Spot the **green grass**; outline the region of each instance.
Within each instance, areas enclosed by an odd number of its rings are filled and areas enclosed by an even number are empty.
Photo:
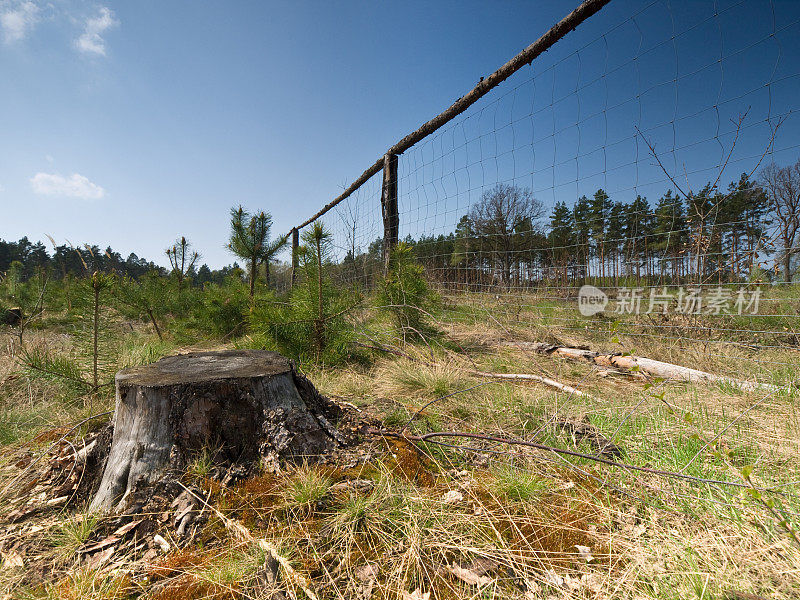
[[[228,506],[228,512],[284,550],[298,571],[313,579],[321,598],[342,596],[354,569],[372,560],[380,565],[380,592],[390,597],[415,588],[451,591],[454,597],[516,597],[524,580],[540,580],[545,569],[568,573],[557,561],[594,537],[612,551],[605,561],[581,566],[580,574],[602,573],[603,594],[621,598],[723,598],[727,587],[771,597],[792,597],[786,590],[797,583],[800,560],[772,516],[744,492],[632,472],[573,456],[559,460],[536,450],[456,438],[444,440],[480,450],[476,453],[418,443],[425,458],[426,481],[397,468],[399,460],[376,439],[372,458],[358,477],[374,480],[374,489],[331,493],[332,482],[354,475],[348,468],[340,472],[304,465],[267,481],[269,500],[248,506],[260,519],[247,519]],[[311,369],[309,378],[326,391],[358,404],[367,417],[397,430],[425,403],[483,382],[464,371],[471,368],[497,372],[542,373],[592,393],[591,399],[566,395],[539,384],[497,381],[431,404],[408,431],[462,430],[529,439],[552,446],[594,454],[595,448],[547,422],[552,418],[585,419],[623,449],[622,462],[700,477],[740,481],[742,467],[754,465],[753,478],[760,484],[796,494],[798,433],[797,391],[778,393],[725,429],[763,396],[726,383],[711,385],[668,384],[646,390],[642,381],[618,376],[599,378],[591,365],[524,352],[503,343],[510,340],[562,341],[607,351],[624,350],[721,374],[783,384],[798,380],[800,357],[794,350],[748,348],[746,334],[720,331],[709,335],[715,326],[778,328],[779,334],[763,337],[761,344],[785,335],[788,318],[703,318],[676,331],[655,329],[646,320],[623,316],[614,333],[610,318],[577,318],[574,303],[521,294],[467,294],[449,294],[449,302],[435,310],[445,337],[403,346],[413,356],[439,363],[435,367],[374,352],[371,363]],[[83,399],[62,392],[52,381],[25,377],[9,381],[0,391],[0,444],[31,438],[43,428],[75,422],[87,414]],[[255,550],[228,538],[223,530],[204,544],[216,556],[191,574],[220,591],[250,594],[248,586],[263,557]],[[121,334],[118,367],[148,363],[174,351],[172,328],[180,328],[179,316],[165,322],[166,343],[143,331]],[[440,568],[457,561],[467,564],[477,556],[491,556],[504,566],[496,587],[478,590],[460,586]],[[95,517],[81,512],[46,535],[57,555],[68,558],[97,532]],[[71,357],[73,341],[54,329],[30,331],[29,343],[52,333],[41,347]],[[384,321],[366,312],[353,318],[377,339],[393,343]],[[191,475],[205,478],[213,473],[213,452],[207,449],[188,467]],[[567,542],[543,555],[532,550],[536,541],[563,530]],[[768,292],[782,300],[770,309],[787,314],[796,309],[795,297],[778,289]],[[246,335],[235,340],[204,340],[228,347],[250,347],[255,339]],[[457,488],[465,500],[445,505],[442,494]],[[12,371],[11,356],[2,356],[0,379]],[[800,512],[797,499],[779,497],[789,511]],[[718,455],[704,442],[721,433]],[[739,345],[713,344],[703,337],[743,343]],[[73,590],[85,590],[76,570]],[[544,586],[543,595],[566,591]],[[573,594],[590,596],[588,588]]]
[[[332,479],[316,468],[303,465],[295,471],[283,492],[285,501],[290,508],[297,508],[312,509],[314,505],[325,497],[333,483]]]
[[[224,554],[215,561],[201,569],[194,575],[197,579],[227,590],[236,590],[244,583],[248,583],[263,565],[265,556],[263,551],[256,546],[246,549]]]
[[[5,445],[9,445],[25,439],[38,432],[46,423],[46,411],[10,409],[0,410],[0,444]]]
[[[404,426],[409,420],[410,416],[407,410],[400,408],[398,408],[385,415],[383,419],[383,424],[389,429],[398,429]]]
[[[175,344],[167,340],[161,341],[150,336],[144,336],[140,334],[134,334],[124,338],[119,360],[119,365],[121,368],[132,367],[152,363],[174,352],[175,348]]]
[[[207,448],[203,448],[197,455],[187,468],[187,474],[200,479],[208,477],[211,473],[214,466],[214,458],[217,452],[213,449]]]
[[[56,528],[55,533],[52,538],[52,544],[61,558],[66,559],[72,558],[76,550],[86,543],[91,537],[100,522],[100,514],[89,512],[88,507],[85,508]]]
[[[528,470],[507,465],[503,465],[492,470],[490,480],[487,486],[497,497],[513,502],[530,502],[542,497],[548,488],[547,483],[533,474]]]

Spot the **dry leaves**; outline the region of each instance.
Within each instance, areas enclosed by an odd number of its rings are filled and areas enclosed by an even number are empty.
[[[377,578],[380,570],[376,564],[365,564],[355,570],[355,575],[361,585],[358,586],[357,591],[357,597],[367,600],[371,598],[373,590],[377,582]]]
[[[484,586],[493,582],[493,579],[484,575],[480,575],[474,571],[469,569],[465,569],[455,564],[447,567],[447,570],[459,579],[469,585]]]
[[[15,552],[12,551],[8,552],[4,552],[0,553],[0,555],[2,558],[2,569],[5,570],[14,568],[18,567],[20,568],[24,567],[24,562],[22,556]]]
[[[457,490],[451,490],[443,495],[442,499],[445,504],[455,504],[463,501],[464,497],[462,493]]]
[[[587,561],[587,563],[592,561],[594,558],[591,552],[591,548],[587,546],[575,545],[575,547],[578,551],[581,557]]]
[[[169,552],[171,548],[171,545],[165,538],[158,534],[153,536],[153,542],[159,546],[161,550],[165,553]]]

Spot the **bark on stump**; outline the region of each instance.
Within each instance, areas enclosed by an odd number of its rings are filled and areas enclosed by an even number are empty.
[[[238,351],[204,352],[166,357],[153,364],[123,370],[117,373],[113,440],[100,485],[91,505],[92,509],[105,511],[123,509],[132,499],[148,493],[152,485],[168,476],[179,477],[197,454],[210,448],[223,463],[251,466],[262,456],[271,455],[294,461],[316,458],[335,448],[337,433],[331,423],[340,417],[338,407],[317,393],[309,381],[296,373],[291,362],[275,352],[242,350]]]

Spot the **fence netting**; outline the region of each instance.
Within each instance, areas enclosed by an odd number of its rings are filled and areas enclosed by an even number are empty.
[[[797,69],[792,41],[800,32],[799,21],[774,2],[675,3],[656,1],[640,5],[610,6],[461,115],[398,157],[399,239],[412,247],[428,278],[463,320],[463,306],[471,306],[474,320],[490,318],[520,327],[555,328],[588,341],[602,341],[622,333],[633,338],[717,347],[780,349],[797,343],[797,296],[791,284],[797,270],[796,241],[783,236],[787,218],[776,213],[772,186],[798,158]],[[333,234],[338,276],[343,282],[369,288],[382,273],[381,174],[377,174],[323,218]],[[771,379],[771,369],[795,362],[760,358],[741,351],[733,363],[753,377]],[[580,305],[579,289],[592,285],[603,310]]]

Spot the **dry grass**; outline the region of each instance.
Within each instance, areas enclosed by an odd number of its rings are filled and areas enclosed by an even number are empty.
[[[156,589],[149,597],[159,600],[180,600],[205,599],[223,600],[255,597],[259,581],[256,575],[264,560],[263,555],[257,550],[240,545],[230,545],[223,548],[203,551],[191,550],[181,550],[167,556],[152,567],[149,574],[152,581],[156,582]]]
[[[740,469],[753,464],[762,485],[775,485],[792,494],[800,477],[796,459],[800,450],[796,392],[770,395],[717,385],[658,384],[649,390],[644,382],[624,377],[598,377],[598,370],[588,365],[538,356],[503,344],[509,340],[557,341],[574,345],[587,344],[596,349],[626,351],[715,373],[787,385],[800,370],[800,355],[793,350],[766,349],[756,352],[740,345],[617,334],[619,341],[591,332],[562,331],[533,319],[536,311],[507,310],[518,321],[490,322],[460,314],[446,330],[483,370],[542,373],[591,393],[595,401],[556,394],[538,385],[492,384],[433,404],[425,409],[426,428],[457,429],[522,435],[533,430],[541,441],[570,446],[569,437],[545,425],[555,415],[588,420],[625,449],[625,461],[701,476],[742,481]],[[605,508],[615,526],[605,541],[614,551],[603,572],[585,573],[560,571],[553,560],[542,561],[531,573],[530,597],[546,597],[557,592],[572,597],[723,598],[732,591],[747,592],[767,598],[788,598],[800,593],[797,550],[770,514],[739,491],[652,481],[605,470],[601,476],[592,465],[578,462],[571,468],[596,473],[597,479],[646,501],[643,505],[615,492]],[[372,398],[388,396],[397,402],[382,404],[387,421],[399,424],[425,402],[481,381],[463,374],[467,361],[446,356],[433,367],[393,358],[380,362],[367,373],[346,375],[362,389],[359,403],[371,403],[363,388],[372,385]],[[531,456],[523,468],[534,473],[545,456]],[[789,511],[799,511],[800,503],[791,495],[782,501]],[[546,524],[556,529],[562,521],[550,515]],[[489,306],[498,321],[502,311]],[[524,571],[523,562],[510,561]],[[703,445],[719,436],[708,449]],[[525,521],[515,514],[516,524]]]
[[[784,539],[765,540],[758,515],[748,510],[744,511],[741,522],[736,525],[724,519],[694,519],[647,510],[639,521],[623,522],[612,542],[627,562],[625,572],[630,581],[639,585],[647,596],[658,598],[723,598],[732,591],[746,592],[765,598],[794,598],[800,589],[797,572],[800,565],[800,552]]]
[[[304,466],[281,474],[256,476],[230,489],[213,488],[211,504],[228,517],[240,520],[256,538],[268,539],[310,583],[320,598],[396,598],[417,589],[433,598],[474,598],[723,599],[738,591],[770,599],[800,597],[800,554],[772,514],[743,490],[651,476],[533,450],[462,442],[475,452],[388,440],[377,440],[369,463],[350,468]],[[716,344],[695,339],[629,335],[631,328],[613,335],[578,320],[562,321],[564,313],[550,302],[505,296],[492,300],[476,294],[451,303],[442,313],[442,340],[401,347],[418,361],[378,353],[370,366],[310,370],[308,376],[324,392],[355,404],[390,427],[399,428],[428,403],[411,424],[411,431],[458,430],[502,434],[589,453],[595,450],[555,424],[557,418],[588,422],[622,448],[624,462],[709,478],[744,482],[742,469],[751,465],[753,482],[789,495],[765,494],[794,515],[800,513],[796,481],[800,481],[800,424],[795,393],[779,393],[772,396],[725,387],[659,383],[601,372],[592,365],[538,355],[507,345],[508,341],[548,341],[635,353],[720,374],[785,384],[800,372],[800,353],[790,349],[752,349],[739,344]],[[252,598],[264,593],[258,573],[264,557],[255,549],[232,538],[218,518],[211,518],[193,545],[147,566],[132,564],[127,575],[63,570],[34,595],[55,598]],[[15,443],[40,444],[35,435],[77,420],[87,412],[82,402],[64,403],[56,383],[18,378],[0,387],[0,408],[7,417],[0,431]],[[468,373],[473,370],[543,374],[592,394],[590,399],[559,393],[540,384],[485,381]],[[69,339],[32,332],[27,343],[69,348]],[[0,348],[0,382],[13,373],[15,348]],[[148,348],[127,353],[133,363],[167,350],[145,337]],[[16,590],[23,577],[19,570],[4,570],[0,585]],[[143,584],[132,584],[129,575],[143,572],[150,578]]]
[[[17,340],[8,335],[0,349],[0,443],[7,444],[28,440],[45,430],[55,428],[88,415],[89,403],[87,397],[73,398],[57,380],[44,377],[32,379],[22,376],[19,358],[23,349]],[[58,334],[53,336],[45,332],[31,331],[26,334],[24,350],[32,351],[37,350],[68,353],[70,349],[70,339],[66,336]],[[93,408],[107,406],[111,395],[107,394],[95,403]]]
[[[721,598],[729,590],[789,598],[797,591],[800,553],[781,537],[766,541],[758,521],[764,517],[750,507],[743,508],[738,524],[720,515],[695,515],[644,506],[606,490],[595,479],[530,458],[518,457],[512,465],[503,461],[490,468],[453,472],[447,460],[421,456],[413,468],[424,464],[431,476],[422,483],[396,467],[396,460],[410,460],[395,448],[394,458],[378,462],[356,474],[327,472],[324,477],[370,479],[374,486],[368,491],[355,487],[328,496],[312,510],[296,510],[296,490],[310,477],[306,467],[280,478],[257,479],[240,486],[236,502],[225,506],[231,516],[245,516],[256,534],[270,538],[288,553],[295,568],[310,579],[319,597],[355,597],[365,589],[363,575],[366,565],[375,575],[372,598],[393,598],[418,588],[437,598],[463,598],[478,594],[496,598],[543,598]],[[184,591],[188,575],[206,582],[207,563],[182,570]],[[480,574],[480,585],[469,584],[455,574],[454,565]],[[590,547],[591,562],[582,557],[579,546]],[[459,491],[456,501],[446,501],[446,492]],[[589,469],[591,475],[602,476],[598,470]]]

